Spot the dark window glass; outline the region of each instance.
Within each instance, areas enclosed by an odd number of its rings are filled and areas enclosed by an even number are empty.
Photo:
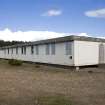
[[[31,46],[31,54],[34,54],[34,46]]]
[[[71,42],[66,42],[66,55],[72,55],[72,46]]]
[[[8,49],[8,55],[9,53],[9,47]]]
[[[36,45],[36,55],[40,54],[39,53],[39,47],[40,46]]]
[[[16,47],[16,54],[18,54],[18,47]]]
[[[11,52],[13,55],[13,49],[12,47]]]
[[[48,44],[46,44],[46,55],[49,55],[50,53],[50,45]]]
[[[55,44],[51,44],[51,54],[54,55],[55,55]]]
[[[22,46],[21,48],[21,53],[23,54],[24,53],[23,48]]]
[[[26,54],[26,46],[24,46],[24,54]]]

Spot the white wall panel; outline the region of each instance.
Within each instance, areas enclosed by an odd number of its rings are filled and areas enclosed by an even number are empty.
[[[74,56],[75,66],[92,65],[100,64],[99,63],[99,42],[95,42],[83,41],[74,41],[74,53],[75,51]]]
[[[22,54],[21,51],[21,47],[18,47],[18,54],[16,54],[16,48],[13,49],[13,54],[11,53],[12,49],[8,49],[10,50],[8,55],[8,51],[6,49],[6,54],[2,53],[4,52],[0,53],[0,57],[10,59],[18,59],[26,61],[39,62],[44,63],[57,64],[73,66],[74,64],[73,55],[74,57],[74,51],[73,53],[74,49],[73,46],[74,46],[73,42],[71,42],[72,46],[72,55],[66,55],[65,48],[65,42],[63,43],[56,43],[55,46],[55,55],[51,55],[51,53],[48,55],[46,55],[46,46],[45,44],[41,45],[39,45],[39,55],[36,55],[36,49],[34,45],[34,54],[31,54],[31,46],[27,46],[26,49],[26,55]],[[72,56],[72,59],[70,59],[70,56]]]

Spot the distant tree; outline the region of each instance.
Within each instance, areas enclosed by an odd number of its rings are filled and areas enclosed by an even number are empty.
[[[0,47],[7,46],[9,46],[17,44],[27,43],[29,42],[19,41],[8,41],[0,40]]]

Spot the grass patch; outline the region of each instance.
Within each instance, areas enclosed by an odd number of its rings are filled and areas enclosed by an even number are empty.
[[[46,97],[41,97],[35,100],[35,104],[38,105],[72,105],[70,99],[66,98],[68,97],[60,96],[44,96]]]
[[[93,71],[89,70],[88,73],[93,73]]]
[[[21,66],[23,62],[20,60],[10,59],[8,62],[8,64],[16,66]]]
[[[40,68],[40,65],[39,64],[35,64],[36,69],[37,68]]]

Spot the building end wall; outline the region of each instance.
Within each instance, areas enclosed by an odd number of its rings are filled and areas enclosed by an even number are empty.
[[[99,42],[95,42],[81,41],[74,41],[74,65],[77,66],[93,65],[95,65],[99,64]]]

